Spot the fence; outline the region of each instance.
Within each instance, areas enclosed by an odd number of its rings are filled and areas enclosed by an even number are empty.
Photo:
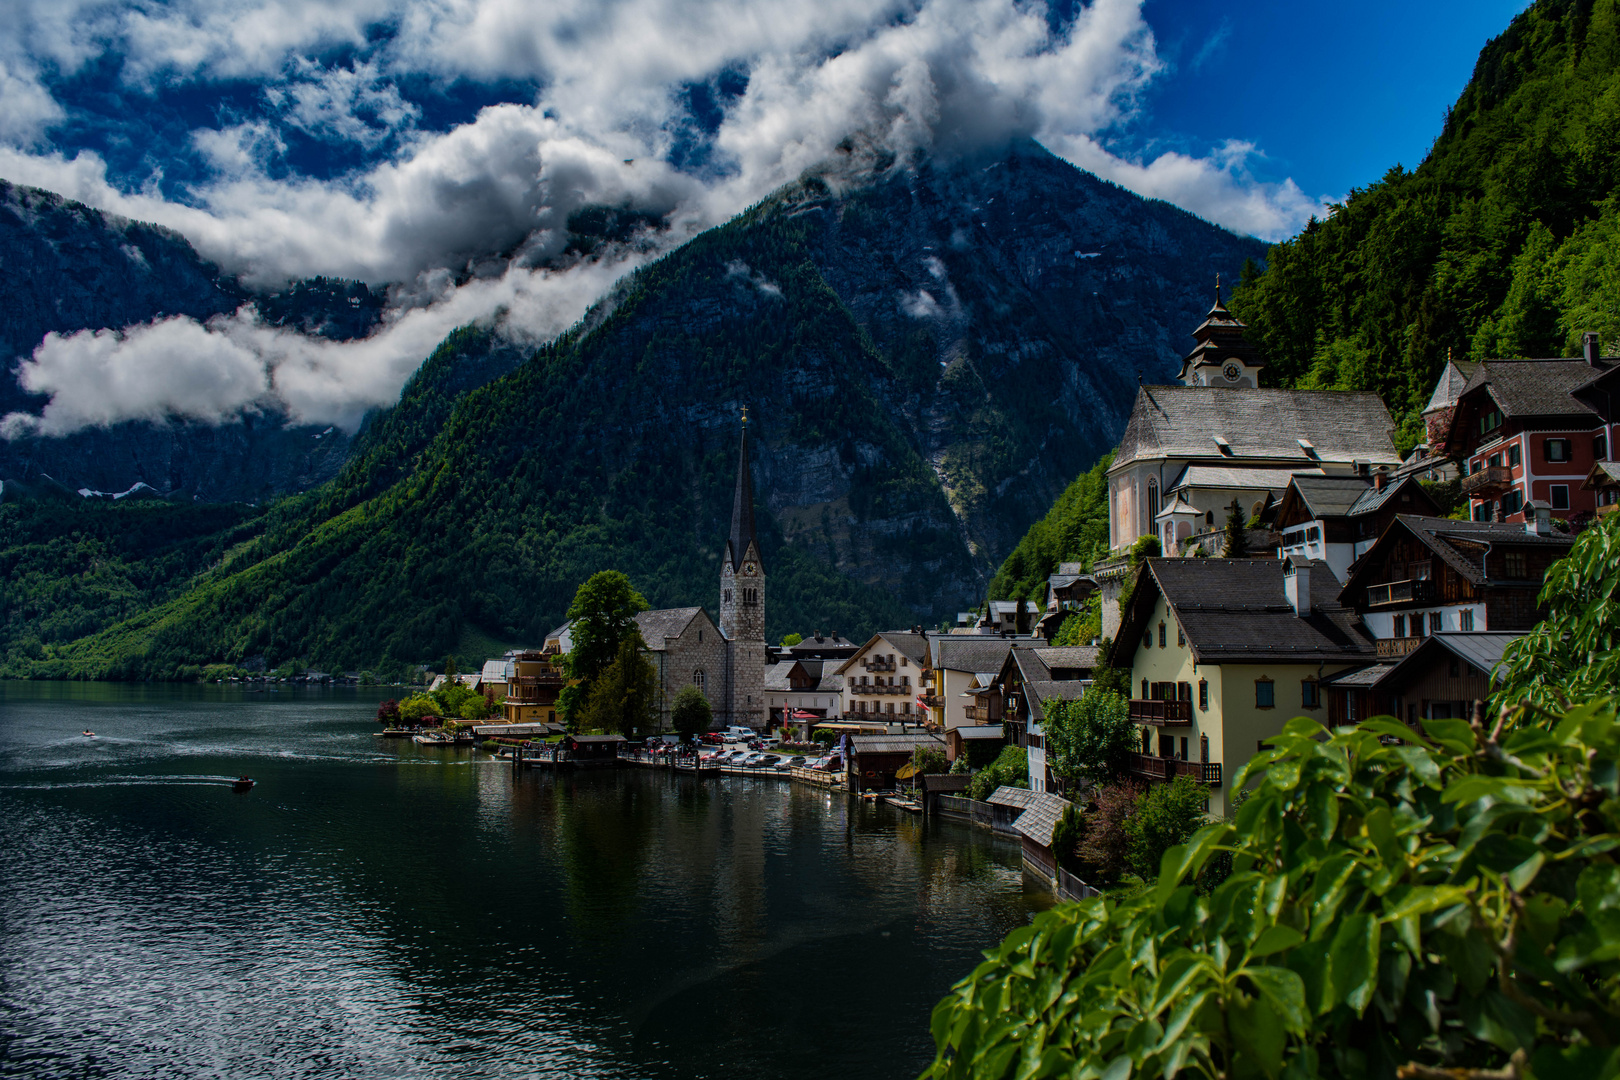
[[[935,797],[934,802],[938,812],[964,818],[987,827],[993,827],[993,807],[989,804],[968,798],[954,796],[940,795]]]
[[[1058,866],[1054,883],[1055,892],[1060,900],[1077,900],[1101,895],[1100,891],[1088,885],[1081,879]]]

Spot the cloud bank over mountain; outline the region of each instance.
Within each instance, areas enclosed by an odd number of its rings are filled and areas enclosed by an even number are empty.
[[[899,154],[966,152],[1029,135],[1082,168],[1235,229],[1271,239],[1290,234],[1324,206],[1291,184],[1257,183],[1245,167],[1259,149],[1227,142],[1203,158],[1175,152],[1135,161],[1109,151],[1109,135],[1133,123],[1141,95],[1163,68],[1138,0],[1101,0],[1063,12],[1013,0],[765,2],[750,0],[571,0],[542,6],[513,0],[151,0],[19,0],[14,31],[0,46],[0,175],[181,232],[207,257],[258,287],[319,274],[391,286],[391,314],[372,337],[351,343],[320,341],[263,325],[250,308],[203,325],[186,319],[47,339],[17,371],[25,388],[52,396],[42,415],[7,417],[0,435],[62,435],[88,425],[179,416],[212,422],[277,403],[298,420],[353,426],[368,408],[393,402],[408,375],[451,327],[492,319],[514,338],[541,340],[568,326],[621,274],[744,208],[855,141]],[[569,247],[569,220],[595,206],[627,211],[641,226],[584,256]],[[122,127],[144,110],[166,118],[167,139]]]

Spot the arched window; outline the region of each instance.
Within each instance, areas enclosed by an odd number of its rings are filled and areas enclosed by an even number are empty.
[[[693,676],[693,684],[701,691],[706,690],[706,678],[704,670],[700,668],[694,671]]]
[[[1150,477],[1147,484],[1146,510],[1147,528],[1152,530],[1156,518],[1161,509],[1159,488],[1157,479]]]

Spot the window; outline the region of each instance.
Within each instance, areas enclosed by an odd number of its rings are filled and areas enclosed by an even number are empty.
[[[1205,763],[1209,763],[1209,741],[1207,735],[1200,735],[1200,751],[1201,755],[1200,760]]]
[[[1307,679],[1301,681],[1301,707],[1309,709],[1316,709],[1320,707],[1320,685],[1315,679]]]
[[[1184,630],[1178,622],[1178,632],[1177,637],[1178,647],[1185,647],[1186,641]]]
[[[696,669],[693,674],[692,683],[701,691],[705,689],[706,685],[706,679],[705,672],[701,669]]]
[[[1152,648],[1152,633],[1150,629],[1144,634],[1143,645],[1144,648]]]
[[[1501,426],[1502,420],[1502,415],[1500,410],[1493,410],[1481,416],[1479,424],[1479,429],[1482,434]]]
[[[1158,626],[1158,646],[1162,649],[1166,647],[1166,625],[1162,621]]]
[[[1552,510],[1568,510],[1570,505],[1569,498],[1569,489],[1567,485],[1551,485],[1550,490],[1550,499]]]
[[[1515,489],[1505,493],[1501,500],[1503,517],[1517,513],[1522,509],[1524,501],[1523,494],[1519,490]]]
[[[908,658],[902,656],[899,661],[899,665],[902,667],[908,666]]]
[[[1459,614],[1459,630],[1466,632],[1470,632],[1474,630],[1474,612],[1470,609],[1464,609]]]
[[[1482,502],[1474,507],[1472,517],[1474,521],[1482,522],[1488,520],[1489,508],[1489,503]]]
[[[1499,468],[1502,464],[1502,457],[1500,453],[1491,455],[1488,461],[1488,466],[1492,468]]]
[[[1213,527],[1213,511],[1206,511],[1206,527]]]
[[[1181,736],[1179,746],[1179,759],[1186,762],[1188,755],[1188,750],[1189,738],[1185,736]]]
[[[728,604],[732,602],[732,592],[729,588],[723,591],[723,602]]]
[[[1392,626],[1392,637],[1399,638],[1406,636],[1406,617],[1401,614],[1393,615]]]
[[[1416,638],[1420,638],[1424,636],[1424,622],[1422,613],[1413,613],[1409,619],[1409,636]]]
[[[1147,486],[1147,518],[1150,525],[1156,518],[1160,511],[1159,488],[1156,478],[1149,478]]]
[[[1199,709],[1202,711],[1207,711],[1209,707],[1209,693],[1207,680],[1199,680]]]
[[[1270,678],[1255,679],[1255,703],[1257,708],[1267,709],[1275,707],[1274,683]]]
[[[1593,437],[1593,453],[1594,459],[1599,461],[1606,460],[1608,456],[1607,443],[1607,433],[1599,433]]]
[[[1191,702],[1192,698],[1192,688],[1190,684],[1185,682],[1180,682],[1176,684],[1177,686],[1177,699],[1181,701]]]
[[[1142,699],[1150,699],[1150,686],[1147,679],[1143,679],[1141,683],[1141,695]]]
[[[1526,554],[1522,551],[1516,552],[1511,551],[1504,553],[1504,572],[1506,577],[1510,579],[1524,579],[1529,577]]]
[[[1428,615],[1429,629],[1431,635],[1441,632],[1443,628],[1442,617],[1442,613],[1438,612],[1433,612]]]
[[[1571,440],[1550,438],[1545,440],[1544,447],[1545,457],[1548,462],[1568,462],[1571,458]]]
[[[1508,448],[1507,453],[1507,463],[1509,467],[1516,467],[1521,465],[1522,459],[1522,453],[1520,445],[1516,443]]]

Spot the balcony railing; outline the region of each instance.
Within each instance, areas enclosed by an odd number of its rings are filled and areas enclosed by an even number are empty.
[[[1402,657],[1414,651],[1425,639],[1420,637],[1402,637],[1400,638],[1380,639],[1376,641],[1376,654],[1380,657]]]
[[[1188,776],[1201,783],[1219,785],[1222,781],[1222,767],[1220,762],[1199,762],[1185,761],[1178,758],[1144,754],[1132,754],[1131,770],[1138,775],[1157,780],[1170,781],[1180,776]]]
[[[518,676],[509,681],[509,685],[526,686],[559,685],[563,683],[564,677],[560,671],[555,669],[541,671],[538,675]]]
[[[1192,723],[1192,701],[1186,700],[1130,699],[1129,704],[1129,718],[1134,721],[1156,725]]]
[[[1511,468],[1504,466],[1487,466],[1462,479],[1461,484],[1461,494],[1474,497],[1489,497],[1497,495],[1513,486],[1513,480]]]
[[[880,660],[869,660],[863,662],[863,669],[870,671],[892,671],[896,670],[896,664],[892,662]]]
[[[1375,607],[1406,603],[1425,602],[1432,598],[1432,582],[1424,579],[1406,579],[1378,585],[1368,586],[1366,595],[1368,607]]]

